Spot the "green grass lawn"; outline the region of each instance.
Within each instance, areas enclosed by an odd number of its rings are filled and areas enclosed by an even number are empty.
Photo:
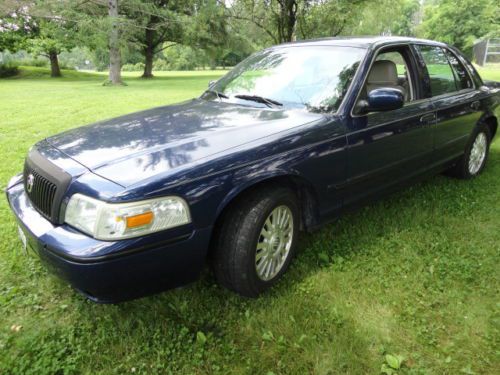
[[[476,66],[480,74],[483,79],[488,80],[500,81],[500,63],[496,63],[498,64],[490,64],[486,65],[483,67]]]
[[[298,256],[284,279],[270,292],[255,300],[244,299],[216,286],[208,272],[197,282],[184,288],[118,305],[98,305],[87,301],[45,270],[37,259],[22,255],[14,220],[4,199],[0,199],[0,374],[124,373],[223,374],[376,374],[397,356],[404,358],[400,374],[494,374],[500,367],[499,261],[500,241],[500,143],[498,139],[492,146],[489,164],[481,177],[467,182],[437,176],[345,217],[313,234],[302,236]],[[66,72],[63,79],[48,79],[46,69],[24,69],[20,78],[0,80],[0,187],[4,188],[9,178],[20,171],[28,148],[37,140],[69,128],[141,109],[179,101],[198,95],[220,72],[164,73],[152,80],[142,80],[129,73],[126,87],[103,87],[104,75]],[[500,79],[499,70],[485,73],[485,78]]]

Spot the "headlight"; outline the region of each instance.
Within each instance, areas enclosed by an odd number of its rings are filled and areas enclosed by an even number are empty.
[[[100,240],[116,240],[144,235],[189,223],[191,220],[187,203],[181,198],[172,196],[127,203],[108,203],[79,194],[74,194],[70,199],[66,208],[65,217],[66,223]]]

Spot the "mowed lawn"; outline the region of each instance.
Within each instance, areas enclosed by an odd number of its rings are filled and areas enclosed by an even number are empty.
[[[345,217],[312,234],[302,236],[299,253],[287,275],[272,291],[257,299],[244,299],[218,287],[208,271],[198,282],[180,289],[117,305],[97,305],[86,300],[45,270],[38,259],[22,255],[15,222],[4,198],[0,202],[0,374],[64,374],[69,373],[114,374],[377,374],[402,360],[401,374],[497,374],[500,367],[499,261],[500,247],[500,142],[498,138],[491,148],[491,157],[483,175],[472,181],[463,181],[437,176]],[[102,87],[103,75],[65,72],[65,79],[49,79],[44,69],[23,69],[21,78],[0,80],[0,187],[4,189],[9,178],[20,171],[28,148],[38,140],[66,129],[146,108],[179,101],[199,95],[210,80],[217,78],[222,72],[164,73],[152,80],[142,80],[129,73],[126,87]],[[484,78],[500,80],[500,71],[492,68]]]

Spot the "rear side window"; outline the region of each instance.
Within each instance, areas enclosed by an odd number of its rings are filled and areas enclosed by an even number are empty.
[[[440,47],[424,46],[418,46],[427,67],[427,69],[431,82],[431,86],[432,96],[435,96],[457,91],[457,87],[455,81],[455,76],[449,62],[444,50]]]
[[[450,51],[446,51],[446,54],[453,69],[457,83],[457,86],[459,90],[471,88],[473,87],[473,85],[469,75],[465,68],[459,60]]]
[[[430,81],[432,96],[436,96],[457,91],[457,88],[453,71],[444,50],[440,47],[426,46],[422,45],[418,46],[427,68],[430,79]]]

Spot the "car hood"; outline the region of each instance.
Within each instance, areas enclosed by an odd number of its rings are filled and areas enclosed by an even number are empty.
[[[320,119],[321,115],[308,112],[303,109],[276,109],[245,106],[230,103],[207,101],[200,99],[195,99],[178,105],[159,107],[100,122],[65,132],[47,139],[48,143],[95,173],[126,187],[147,178],[223,152],[250,142]]]

